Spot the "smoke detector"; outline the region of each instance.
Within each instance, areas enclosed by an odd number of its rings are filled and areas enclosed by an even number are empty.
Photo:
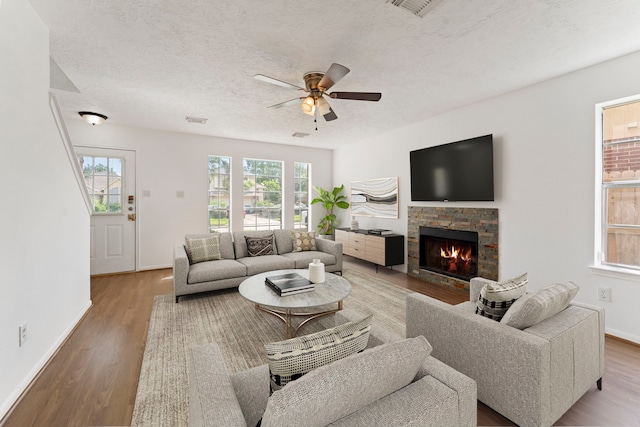
[[[438,0],[387,0],[387,3],[391,3],[392,5],[403,9],[419,17],[424,17],[432,4]]]
[[[186,116],[185,119],[188,123],[207,124],[206,123],[208,119],[204,118],[200,118],[191,116]]]

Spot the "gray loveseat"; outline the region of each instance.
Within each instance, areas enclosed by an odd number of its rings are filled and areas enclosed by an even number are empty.
[[[563,310],[523,330],[475,314],[476,302],[482,288],[489,280],[474,277],[471,281],[470,301],[453,306],[427,296],[415,293],[407,296],[406,313],[406,337],[425,336],[433,347],[432,355],[455,369],[476,380],[479,400],[517,424],[523,426],[551,426],[590,388],[600,387],[604,369],[604,312],[602,308],[573,301]]]
[[[405,340],[373,324],[367,350],[313,370],[270,395],[268,364],[232,374],[228,373],[218,346],[212,343],[192,348],[188,356],[189,388],[189,427],[240,426],[255,426],[261,418],[263,427],[312,426],[421,426],[476,426],[477,414],[476,385],[474,381],[429,355],[431,347],[424,337]],[[353,310],[344,310],[335,315],[336,325],[364,317]],[[403,377],[408,384],[397,388]]]
[[[173,272],[175,298],[177,304],[180,296],[185,295],[240,286],[241,282],[249,276],[268,271],[284,269],[299,269],[308,268],[309,263],[314,259],[319,259],[324,263],[326,272],[342,272],[343,255],[341,243],[324,239],[316,239],[317,250],[309,251],[293,252],[292,230],[273,230],[271,231],[250,231],[227,233],[220,233],[220,253],[223,259],[195,263],[191,265],[184,245],[176,245],[174,249]],[[249,256],[245,236],[252,237],[265,237],[274,235],[276,255]],[[184,238],[210,238],[210,234],[190,234]]]

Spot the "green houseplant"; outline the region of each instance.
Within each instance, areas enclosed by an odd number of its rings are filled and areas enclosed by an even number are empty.
[[[323,217],[318,224],[318,233],[322,235],[333,235],[334,230],[338,224],[337,216],[333,212],[334,208],[348,209],[349,205],[347,201],[347,197],[341,193],[344,189],[344,184],[339,187],[334,187],[332,191],[328,191],[315,185],[313,188],[319,195],[311,201],[311,205],[321,203],[324,207],[326,211],[326,216]]]

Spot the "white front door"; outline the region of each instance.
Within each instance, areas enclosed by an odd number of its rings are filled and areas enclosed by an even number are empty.
[[[86,147],[78,146],[76,149],[90,197],[93,203],[93,210],[90,223],[90,275],[136,271],[136,175],[135,170],[136,160],[134,151],[124,150]]]

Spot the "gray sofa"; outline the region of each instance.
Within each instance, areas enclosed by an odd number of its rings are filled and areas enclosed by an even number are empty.
[[[453,306],[421,294],[407,295],[406,314],[406,337],[425,336],[433,347],[433,356],[476,381],[479,400],[520,426],[551,426],[590,388],[600,387],[604,369],[604,312],[602,308],[574,302],[558,313],[523,330],[475,314],[476,303],[480,290],[488,280],[474,277],[471,281],[470,301]]]
[[[232,374],[228,373],[217,345],[212,343],[192,348],[188,357],[189,389],[189,427],[236,426],[254,426],[262,419],[262,427],[279,426],[386,426],[475,426],[477,418],[476,383],[428,354],[432,348],[423,337],[405,340],[373,324],[367,350],[313,370],[270,395],[268,364]],[[336,325],[362,318],[360,314],[352,310],[344,310],[335,315]],[[391,385],[408,372],[407,385],[394,390]],[[405,367],[416,361],[412,371]]]
[[[309,263],[314,259],[319,259],[325,264],[325,271],[341,273],[343,260],[342,247],[341,243],[324,239],[316,239],[317,251],[311,251],[293,252],[292,230],[273,230],[271,231],[250,231],[227,233],[220,233],[220,251],[223,259],[190,264],[185,247],[183,244],[175,245],[173,266],[174,291],[177,304],[180,296],[185,295],[240,286],[245,277],[268,271],[284,269],[299,269],[308,268]],[[246,243],[245,236],[254,237],[266,237],[274,234],[276,255],[267,255],[255,257],[249,256]],[[185,238],[208,238],[211,234],[189,234]]]

